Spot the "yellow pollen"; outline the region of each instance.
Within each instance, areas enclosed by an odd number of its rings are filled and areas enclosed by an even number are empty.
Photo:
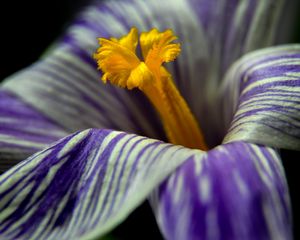
[[[98,68],[103,72],[102,79],[105,83],[108,81],[120,87],[131,89],[138,88],[145,94],[154,106],[159,114],[168,138],[171,143],[185,146],[191,148],[197,148],[203,150],[208,150],[203,135],[195,118],[184,99],[180,94],[173,81],[171,74],[161,65],[164,63],[174,61],[180,53],[180,43],[173,43],[177,38],[170,29],[160,33],[156,28],[148,32],[141,33],[139,40],[137,28],[132,28],[128,34],[119,39],[115,38],[105,39],[99,37],[99,42],[100,46],[94,56],[98,64]],[[136,48],[139,41],[144,61],[141,61],[136,54]]]

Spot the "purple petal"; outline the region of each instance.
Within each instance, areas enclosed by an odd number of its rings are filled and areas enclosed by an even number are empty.
[[[258,51],[247,55],[237,62],[228,73],[221,96],[223,104],[224,116],[225,120],[223,129],[227,129],[231,125],[224,142],[228,142],[242,140],[282,148],[300,150],[300,45],[287,45],[280,47],[276,47]]]
[[[23,161],[0,176],[0,239],[15,239],[97,239],[119,223],[144,200],[156,186],[160,183],[183,162],[191,158],[196,154],[200,156],[203,152],[187,149],[138,136],[114,131],[96,129],[83,131],[67,137],[54,145],[38,153]]]
[[[56,141],[67,134],[62,128],[29,106],[25,104],[18,98],[0,89],[0,168],[0,172],[2,172],[14,165],[19,161],[44,148],[51,143]]]
[[[195,158],[186,162],[161,185],[152,199],[158,223],[166,239],[209,239],[213,240],[222,239],[234,240],[239,239],[247,240],[254,239],[291,239],[291,215],[287,184],[285,179],[284,172],[278,153],[271,148],[240,142],[236,142],[220,146],[208,152],[206,156],[201,158]]]

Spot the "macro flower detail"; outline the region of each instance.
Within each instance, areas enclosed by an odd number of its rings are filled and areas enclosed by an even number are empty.
[[[300,44],[272,45],[288,42],[288,29],[282,34],[281,20],[292,27],[292,22],[288,21],[294,12],[284,12],[287,1],[225,1],[185,0],[165,1],[113,0],[96,2],[81,13],[65,33],[38,62],[5,80],[0,89],[0,168],[3,172],[0,177],[0,239],[99,239],[118,225],[145,200],[149,200],[162,235],[167,239],[292,239],[291,209],[288,188],[278,149],[299,150],[300,50]],[[186,116],[192,116],[192,121],[199,125],[209,150],[201,151],[197,142],[184,143],[184,137],[173,137],[173,124],[182,125],[187,129]],[[177,98],[158,105],[164,90],[157,95],[145,94],[147,88],[159,83],[173,84]],[[165,110],[177,101],[184,106],[178,118],[170,118]],[[97,49],[99,36],[101,49]],[[97,60],[103,75],[97,68]],[[137,28],[141,33],[138,38]]]
[[[171,75],[161,64],[165,62],[173,61],[180,52],[180,44],[171,42],[177,39],[170,29],[161,33],[156,29],[141,34],[140,41],[143,56],[145,61],[141,63],[135,53],[135,49],[137,45],[138,34],[136,28],[132,28],[128,35],[123,36],[119,41],[113,37],[111,41],[101,38],[99,40],[100,46],[97,52],[94,56],[98,63],[99,68],[104,72],[102,79],[105,83],[108,80],[117,86],[126,87],[130,89],[137,87],[144,93],[155,107],[161,118],[168,138],[171,143],[186,146],[184,147],[197,148],[203,150],[207,150],[207,146],[195,118],[191,112],[187,104],[174,85]]]

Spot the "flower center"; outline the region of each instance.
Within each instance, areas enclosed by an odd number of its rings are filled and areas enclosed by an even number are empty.
[[[139,88],[148,98],[154,106],[159,114],[169,141],[174,144],[182,145],[186,147],[207,150],[208,148],[204,140],[203,135],[195,118],[184,99],[180,94],[173,81],[171,74],[161,65],[166,62],[174,61],[180,52],[180,43],[173,43],[177,38],[170,29],[160,33],[156,28],[148,32],[141,33],[139,40],[137,28],[132,28],[128,34],[119,39],[113,38],[107,39],[99,38],[99,42],[100,46],[94,56],[97,61],[99,68],[103,71],[102,80],[106,83],[108,79],[112,84],[128,89]],[[135,52],[139,41],[144,61],[140,61]]]

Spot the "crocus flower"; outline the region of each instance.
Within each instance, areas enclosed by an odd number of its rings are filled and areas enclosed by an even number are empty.
[[[147,1],[130,0],[124,1],[110,1],[95,3],[80,15],[62,38],[38,62],[7,79],[2,85],[0,91],[0,144],[1,168],[4,172],[0,177],[0,239],[94,239],[102,236],[124,220],[140,203],[149,198],[163,236],[168,239],[291,239],[291,212],[287,185],[278,150],[282,148],[299,150],[300,126],[299,104],[300,96],[300,45],[286,45],[259,50],[243,55],[247,52],[274,44],[277,40],[284,41],[289,31],[280,35],[281,23],[291,26],[288,21],[292,14],[285,18],[284,10],[289,1],[207,1],[203,0]],[[145,32],[153,28],[161,30],[172,29],[179,37],[182,52],[176,61],[168,65],[168,70],[201,127],[210,150],[205,151],[168,143],[158,118],[147,99],[137,90],[128,91],[99,81],[100,75],[92,56],[97,48],[97,38],[119,37],[128,33],[132,25]]]

